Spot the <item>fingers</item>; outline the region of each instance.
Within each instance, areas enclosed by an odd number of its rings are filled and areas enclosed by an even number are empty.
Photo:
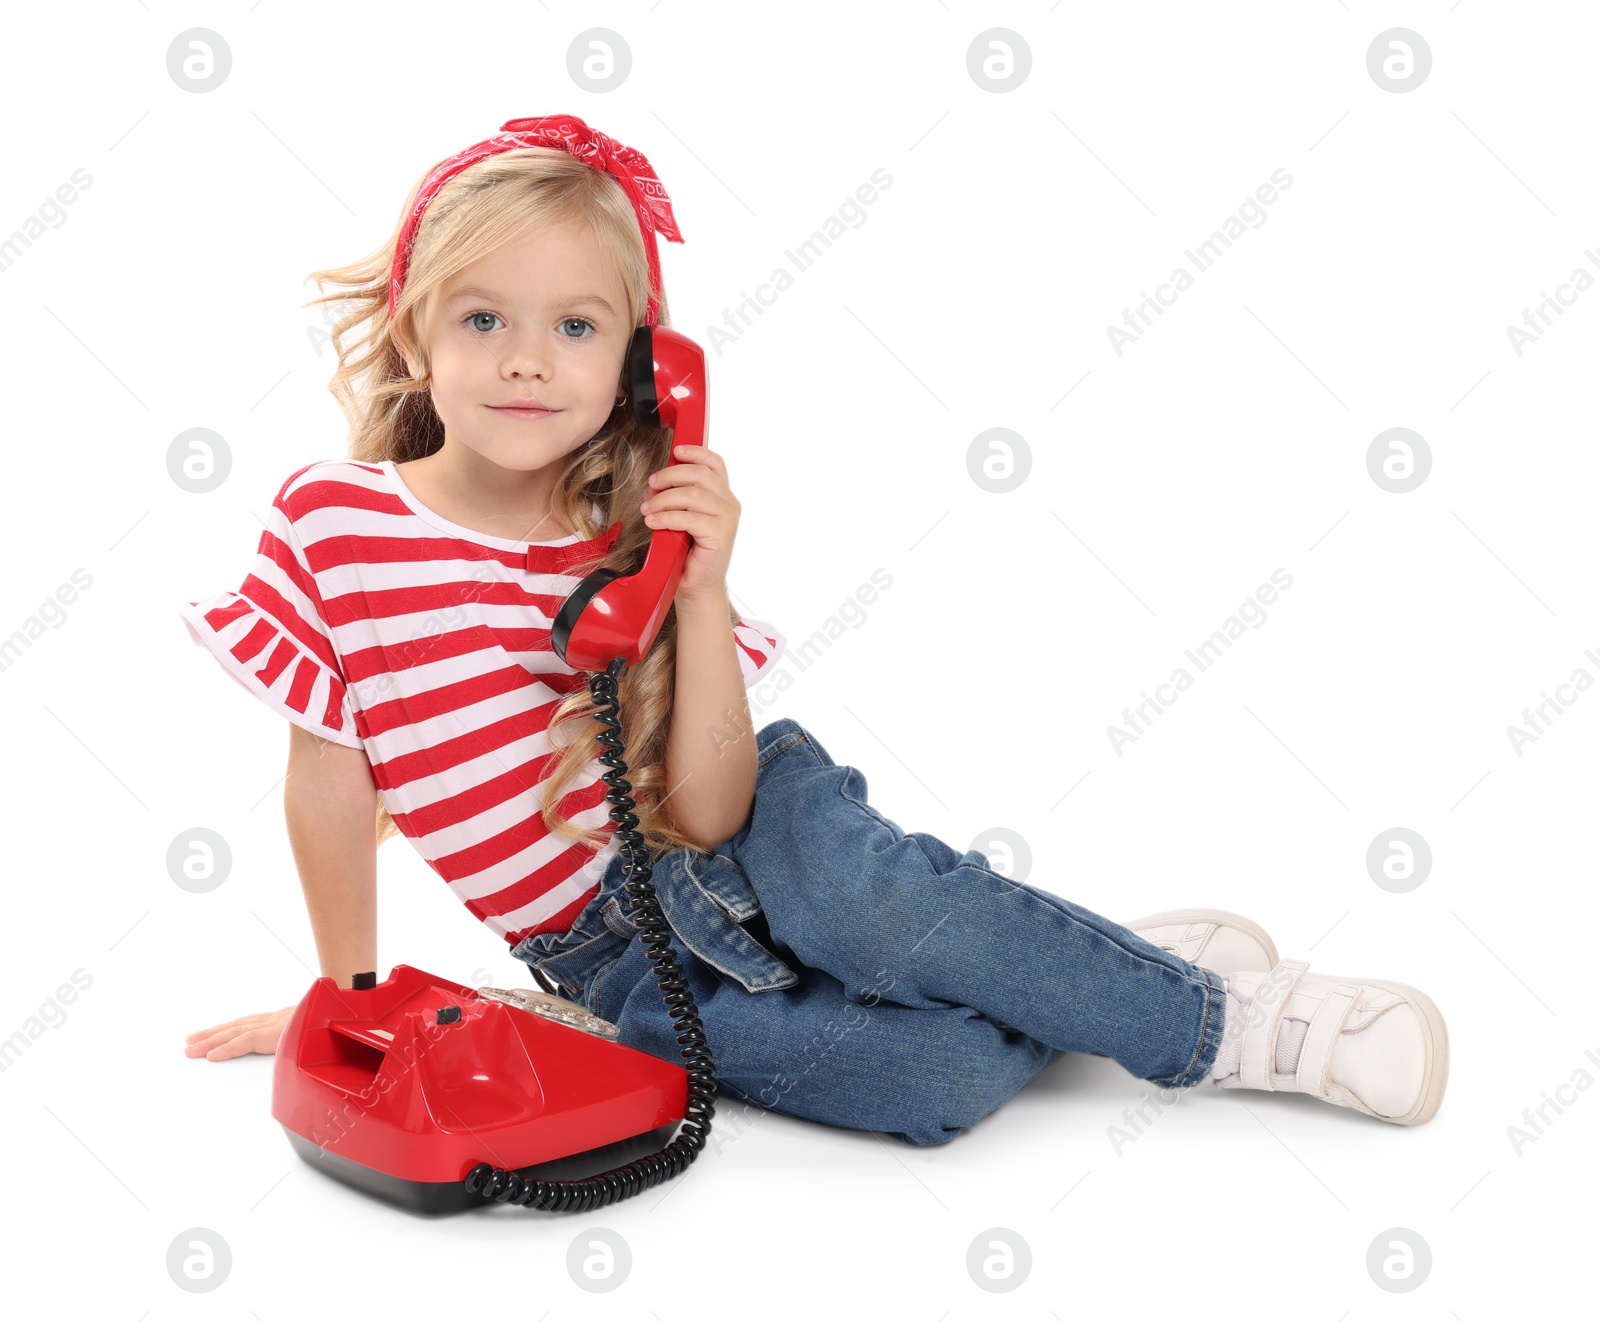
[[[188,1035],[185,1041],[192,1042],[199,1038],[220,1033],[235,1031],[242,1027],[253,1026],[269,1018],[269,1013],[259,1013],[238,1018]]]
[[[252,1049],[249,1043],[249,1034],[234,1037],[227,1041],[213,1047],[204,1053],[206,1059],[219,1061],[233,1058],[243,1054],[249,1053]]]
[[[713,513],[730,508],[737,512],[743,508],[723,481],[709,478],[690,481],[665,481],[653,487],[641,504],[641,512],[647,515],[667,509],[682,509]]]
[[[710,512],[720,504],[719,497],[701,488],[687,487],[677,487],[662,491],[657,491],[641,504],[641,511],[649,523],[651,515],[658,515],[671,510]]]
[[[645,515],[645,522],[647,527],[672,530],[688,530],[684,512],[672,511],[653,511]]]
[[[710,470],[685,464],[679,464],[650,474],[647,481],[654,495],[673,488],[683,489],[708,486],[717,480]]]
[[[212,1036],[188,1043],[185,1048],[185,1055],[191,1058],[202,1056],[212,1059],[226,1058],[212,1055],[222,1050],[235,1039],[235,1034],[226,1030]]]
[[[665,509],[653,507],[644,517],[645,525],[652,530],[676,530],[688,532],[699,544],[708,545],[719,541],[719,531],[723,526],[716,511],[685,507]]]
[[[186,1037],[186,1042],[193,1042],[202,1037],[217,1033],[232,1027],[240,1021],[236,1020],[226,1024],[221,1024],[190,1034]]]
[[[673,454],[678,461],[649,475],[648,482],[652,487],[659,488],[664,485],[727,482],[726,465],[723,457],[701,445],[675,446]]]
[[[231,1050],[222,1055],[212,1054],[245,1039],[273,1016],[269,1014],[256,1014],[247,1016],[191,1034],[186,1038],[185,1055],[192,1058],[204,1055],[209,1059],[226,1059],[252,1049],[247,1046],[239,1050]]]
[[[711,450],[704,444],[680,444],[673,447],[673,457],[683,462],[704,464],[725,471],[725,461],[721,455]]]
[[[204,1055],[209,1057],[211,1052],[230,1042],[236,1038],[237,1030],[229,1027],[195,1041],[188,1042],[185,1047],[185,1055],[192,1058]]]
[[[234,1032],[227,1030],[214,1039],[206,1039],[186,1047],[186,1054],[192,1057],[204,1055],[207,1060],[220,1061],[262,1050],[265,1045],[265,1027]]]

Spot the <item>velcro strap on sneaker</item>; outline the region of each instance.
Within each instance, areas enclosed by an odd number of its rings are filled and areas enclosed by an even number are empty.
[[[1240,1080],[1243,1087],[1270,1090],[1276,1038],[1286,1004],[1297,983],[1308,969],[1308,962],[1301,960],[1282,960],[1258,983],[1246,1011],[1246,1026],[1241,1047]]]
[[[1328,992],[1314,1014],[1302,1045],[1296,1072],[1295,1086],[1297,1090],[1319,1096],[1325,1096],[1332,1053],[1345,1023],[1360,994],[1360,988],[1347,984],[1339,984]]]

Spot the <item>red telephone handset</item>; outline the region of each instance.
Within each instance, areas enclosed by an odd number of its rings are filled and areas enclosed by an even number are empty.
[[[692,539],[683,530],[659,529],[654,532],[645,561],[633,575],[602,567],[586,577],[561,605],[551,625],[551,645],[566,665],[578,670],[602,672],[619,656],[627,666],[639,661],[651,646],[674,598]],[[636,328],[625,359],[633,415],[643,423],[673,429],[673,445],[705,444],[707,420],[707,378],[704,352],[698,344],[671,328],[647,325]],[[680,462],[674,452],[668,464]]]

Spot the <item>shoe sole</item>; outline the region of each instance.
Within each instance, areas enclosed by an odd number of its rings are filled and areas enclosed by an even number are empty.
[[[1417,1011],[1424,1026],[1427,1054],[1426,1075],[1418,1103],[1404,1116],[1385,1116],[1359,1105],[1351,1108],[1389,1123],[1408,1126],[1426,1123],[1438,1111],[1447,1082],[1449,1069],[1449,1047],[1447,1030],[1443,1016],[1431,998],[1418,989],[1408,984],[1365,977],[1354,977],[1321,972],[1310,968],[1305,976],[1320,982],[1376,987],[1397,995]]]
[[[1259,943],[1267,951],[1270,962],[1267,969],[1277,966],[1278,958],[1276,947],[1265,930],[1244,916],[1226,910],[1206,908],[1185,908],[1146,916],[1122,924],[1131,930],[1185,921],[1201,921],[1225,924],[1243,931]]]

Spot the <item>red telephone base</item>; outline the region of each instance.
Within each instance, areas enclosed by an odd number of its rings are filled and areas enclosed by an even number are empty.
[[[434,1212],[484,1205],[483,1196],[466,1192],[464,1178],[480,1161],[544,1178],[584,1178],[659,1149],[686,1112],[688,1075],[683,1067],[401,964],[371,989],[345,989],[326,976],[315,981],[286,1025],[275,1058],[272,1112],[301,1158],[342,1182],[418,1210]]]
[[[481,1194],[467,1192],[463,1180],[432,1182],[401,1179],[339,1156],[285,1127],[292,1148],[309,1164],[352,1188],[377,1196],[406,1209],[431,1215],[466,1211],[488,1205]],[[586,1179],[661,1150],[671,1139],[679,1121],[672,1121],[656,1130],[560,1160],[515,1169],[522,1178],[561,1179]]]

